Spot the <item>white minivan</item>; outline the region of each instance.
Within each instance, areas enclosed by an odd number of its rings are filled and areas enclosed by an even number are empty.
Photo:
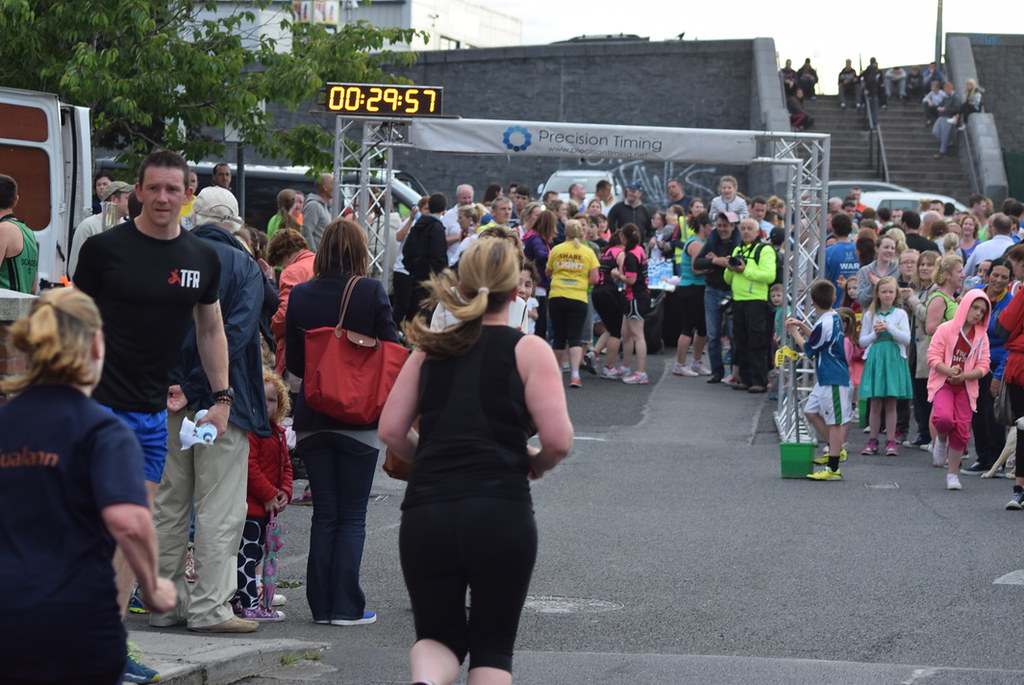
[[[546,183],[538,187],[537,199],[541,199],[546,191],[553,190],[559,192],[559,199],[569,200],[568,190],[571,185],[578,183],[583,184],[586,192],[585,202],[589,202],[596,190],[597,183],[602,180],[608,180],[612,185],[613,194],[616,199],[623,197],[622,187],[608,171],[600,170],[558,170],[551,174]],[[586,207],[580,207],[581,212]]]

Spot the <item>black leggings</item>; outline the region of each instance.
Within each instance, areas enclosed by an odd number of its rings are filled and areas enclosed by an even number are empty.
[[[594,307],[602,322],[611,337],[616,338],[621,338],[621,333],[623,314],[623,310],[620,293],[613,287],[602,286],[594,289],[591,296]]]
[[[472,498],[417,506],[403,511],[399,538],[400,560],[412,605],[417,640],[432,639],[448,647],[462,663],[469,652],[470,668],[491,667],[511,672],[513,647],[537,552],[537,532],[531,503],[490,498]],[[467,621],[466,586],[470,588],[472,608]]]
[[[583,324],[587,314],[588,306],[586,302],[562,297],[557,297],[548,299],[548,306],[552,328],[553,346],[555,350],[563,350],[567,343],[570,348],[581,346]]]
[[[244,608],[255,609],[259,604],[259,598],[258,579],[256,575],[256,569],[263,557],[266,529],[269,521],[269,517],[257,517],[246,516],[242,537],[239,545],[237,578],[238,588],[234,600]]]

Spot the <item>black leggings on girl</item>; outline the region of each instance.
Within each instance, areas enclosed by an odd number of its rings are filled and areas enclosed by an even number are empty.
[[[263,553],[268,517],[246,517],[238,554],[238,563],[237,580],[238,588],[234,600],[240,604],[242,608],[255,609],[259,603],[258,579],[256,575],[256,569],[263,557]]]
[[[412,605],[417,640],[430,639],[444,644],[463,662],[468,651],[471,668],[491,667],[511,672],[513,647],[537,552],[537,533],[531,502],[483,497],[426,504],[403,511],[399,540],[401,564]],[[466,587],[470,589],[472,606],[467,620]]]

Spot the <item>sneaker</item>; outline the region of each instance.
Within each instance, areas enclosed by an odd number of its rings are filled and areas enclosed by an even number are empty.
[[[186,550],[184,577],[187,583],[195,583],[196,580],[194,554],[194,546],[190,542]]]
[[[582,362],[582,368],[586,371],[592,375],[597,375],[598,373],[594,355],[588,353],[587,355],[584,355]]]
[[[644,372],[636,372],[622,378],[623,382],[627,384],[648,384],[649,380],[647,374]]]
[[[961,490],[962,488],[959,478],[957,474],[946,474],[946,490]]]
[[[304,506],[312,506],[313,498],[311,490],[307,488],[302,494],[292,499],[290,504]]]
[[[813,460],[813,463],[817,465],[827,465],[829,460],[828,449],[826,446],[825,451],[826,451],[824,455]],[[844,462],[847,460],[848,456],[847,450],[845,448],[840,450],[840,462]]]
[[[581,379],[579,375],[575,375],[570,377],[569,386],[571,388],[581,388]]]
[[[684,364],[674,363],[672,371],[673,375],[691,377],[696,377],[700,374],[690,366]]]
[[[1013,493],[1010,500],[1005,507],[1006,510],[1019,510],[1024,509],[1024,488],[1015,485],[1013,488]]]
[[[369,624],[373,623],[377,620],[377,616],[374,611],[367,610],[363,612],[363,617],[358,619],[334,619],[330,620],[330,624],[336,626],[352,626]]]
[[[933,449],[933,456],[932,463],[933,467],[942,467],[946,464],[948,447],[948,442],[937,439],[935,442]]]
[[[807,475],[808,479],[823,481],[835,481],[842,480],[841,472],[839,469],[833,470],[826,466],[824,469]]]
[[[705,383],[712,384],[718,384],[722,382],[723,378],[718,375],[712,375]]]
[[[735,390],[742,391],[749,390],[750,386],[740,381],[736,381],[738,382],[732,383],[730,387]]]
[[[128,606],[129,612],[136,614],[149,614],[149,612],[142,603],[140,593],[140,589],[136,586],[130,598],[129,604]],[[146,683],[150,681],[142,681]]]
[[[621,377],[620,367],[608,367],[606,366],[601,368],[599,375],[600,378],[608,379],[612,380],[617,379]]]
[[[727,385],[732,385],[740,381],[738,378],[731,374],[723,378],[722,382]]]
[[[243,619],[259,622],[273,622],[282,621],[286,618],[284,612],[272,609],[267,609],[261,606],[253,608],[245,608],[234,606],[235,615]]]
[[[245,619],[235,616],[227,620],[215,625],[198,627],[189,626],[188,630],[193,632],[206,633],[248,633],[257,631],[259,628],[259,623],[253,620]]]
[[[989,469],[982,465],[980,461],[975,461],[971,466],[961,469],[960,473],[964,475],[980,475],[987,472]]]
[[[287,597],[282,593],[275,590],[274,596],[271,603],[273,608],[277,608],[283,606],[287,603]],[[259,599],[261,603],[264,595],[264,587],[262,583],[258,581],[257,586]]]
[[[878,454],[879,448],[879,441],[873,438],[869,439],[862,450],[862,455],[874,455]]]
[[[570,370],[570,366],[569,362],[563,362],[561,366],[562,373],[568,373]]]
[[[693,361],[691,365],[691,369],[701,376],[710,376],[712,372],[710,368],[709,368],[701,362],[697,361]]]
[[[160,681],[160,675],[156,670],[146,666],[141,663],[142,653],[132,642],[127,642],[127,657],[125,670],[122,676],[122,682],[141,683],[153,683]]]
[[[893,440],[886,440],[884,451],[886,456],[898,456],[899,452],[898,443]]]

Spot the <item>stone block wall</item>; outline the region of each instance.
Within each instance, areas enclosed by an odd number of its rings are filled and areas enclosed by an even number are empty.
[[[1001,145],[1008,150],[1024,151],[1024,90],[1019,87],[1020,68],[1024,61],[1024,35],[980,34],[962,34],[968,37],[972,46],[979,84],[985,89],[984,100],[986,111],[992,113],[996,122]],[[963,83],[955,83],[957,90],[962,91]]]
[[[445,113],[464,117],[748,130],[763,130],[779,122],[766,119],[766,106],[755,101],[760,97],[778,99],[773,108],[785,115],[782,96],[756,84],[756,62],[769,60],[771,76],[775,75],[774,42],[770,39],[719,41],[616,41],[431,52],[421,53],[419,62],[401,73],[418,84],[445,87]],[[572,159],[431,153],[409,149],[395,152],[395,167],[415,173],[430,190],[452,195],[458,183],[473,182],[480,196],[488,182],[525,183],[534,189],[558,169],[607,169],[623,186],[639,179],[648,189],[644,201],[652,205],[663,204],[666,180],[679,176],[687,193],[708,200],[715,195],[718,176],[725,174],[737,175],[742,193],[771,194],[774,189],[770,173],[748,175],[749,168],[702,164],[624,162],[612,159]],[[333,118],[305,111],[292,113],[273,111],[285,125],[316,122],[333,130]],[[782,115],[781,120],[788,131],[788,120]]]

